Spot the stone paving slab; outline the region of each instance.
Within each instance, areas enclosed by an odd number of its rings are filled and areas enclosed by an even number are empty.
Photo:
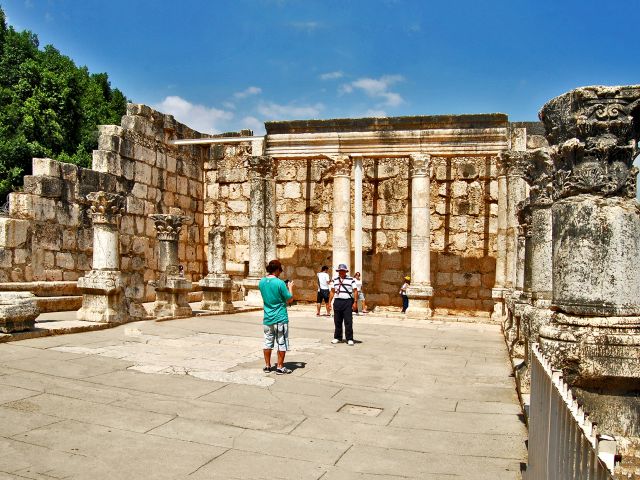
[[[520,463],[525,461],[526,428],[521,423],[514,383],[498,325],[422,321],[400,317],[359,316],[355,319],[356,346],[332,345],[332,319],[315,316],[314,308],[297,307],[290,312],[291,351],[286,356],[292,375],[262,374],[260,312],[192,318],[160,322],[145,321],[97,331],[0,344],[0,478],[153,478],[369,480],[411,478],[518,479]]]

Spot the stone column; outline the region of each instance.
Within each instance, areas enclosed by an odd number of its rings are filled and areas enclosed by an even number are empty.
[[[639,436],[637,388],[640,374],[640,212],[636,198],[637,169],[631,166],[638,152],[637,145],[640,129],[640,86],[586,87],[573,90],[550,101],[541,109],[540,118],[544,123],[554,165],[554,202],[552,207],[553,259],[552,321],[540,329],[540,342],[542,349],[554,368],[561,369],[592,420],[598,423],[598,430],[606,433]]]
[[[77,319],[87,321],[109,323],[123,323],[130,320],[124,292],[125,284],[120,267],[120,255],[119,232],[121,216],[124,212],[125,198],[117,194],[99,191],[89,193],[86,198],[91,203],[89,212],[93,225],[93,256],[92,269],[85,276],[78,279],[78,288],[82,291],[83,297],[82,307],[77,311]]]
[[[159,278],[153,283],[156,291],[156,300],[153,307],[153,315],[160,318],[179,318],[191,316],[193,312],[188,302],[188,295],[192,288],[192,282],[184,278],[179,268],[178,248],[179,236],[182,229],[182,225],[191,223],[191,217],[174,214],[153,214],[149,216],[154,222],[156,228],[158,243],[158,268],[160,272]]]
[[[222,226],[216,226],[211,228],[208,239],[208,275],[199,282],[203,290],[203,299],[201,305],[202,310],[209,310],[219,312],[230,312],[234,310],[231,298],[232,281],[226,271],[225,253],[226,243],[226,227]]]
[[[260,280],[265,274],[266,263],[272,259],[267,257],[267,243],[269,246],[269,255],[275,255],[275,230],[276,226],[275,199],[274,163],[272,158],[268,156],[249,156],[246,163],[248,169],[250,188],[249,265],[249,276],[244,280],[243,284],[246,290],[246,301],[249,306],[262,306],[263,302],[258,286]]]
[[[411,210],[411,284],[407,291],[407,295],[410,299],[409,308],[407,312],[408,316],[415,318],[427,318],[431,316],[433,291],[430,280],[430,209],[429,205],[430,193],[430,155],[424,154],[413,154],[410,156],[411,166],[412,187]]]
[[[351,197],[350,193],[351,183],[351,167],[352,163],[350,157],[346,155],[341,155],[334,158],[333,205],[333,261],[334,269],[339,263],[344,263],[352,269],[351,260]]]
[[[362,230],[363,208],[363,161],[362,157],[354,157],[354,244],[354,264],[353,273],[357,271],[361,273],[361,280],[364,281],[363,262],[363,258],[362,254],[363,250]]]
[[[506,221],[507,225],[506,236],[506,266],[505,287],[512,291],[517,290],[518,227],[517,208],[518,204],[527,198],[527,186],[523,176],[523,171],[526,161],[524,152],[520,151],[509,151],[504,154],[507,178],[507,204]]]
[[[494,288],[492,290],[492,298],[494,301],[494,308],[492,314],[492,319],[497,320],[502,320],[506,312],[504,302],[504,297],[506,277],[506,241],[507,219],[507,185],[505,161],[501,154],[496,163],[497,171],[498,193],[498,206],[496,248],[496,268]]]

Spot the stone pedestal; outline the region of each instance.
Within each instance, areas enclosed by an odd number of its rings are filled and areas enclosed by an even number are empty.
[[[13,333],[33,329],[35,325],[35,320],[40,313],[35,301],[35,295],[27,292],[0,292],[0,333]]]
[[[232,295],[231,291],[232,285],[230,277],[226,274],[225,261],[226,235],[225,236],[226,228],[222,226],[217,226],[210,229],[208,243],[208,268],[209,274],[203,279],[199,283],[203,291],[203,299],[201,305],[202,310],[209,310],[219,312],[232,312],[234,309],[231,299]]]
[[[191,223],[191,218],[186,216],[173,214],[154,214],[149,217],[154,221],[157,233],[158,245],[159,278],[151,284],[155,287],[156,295],[156,300],[153,307],[153,316],[160,318],[168,317],[175,318],[190,317],[193,313],[188,301],[188,295],[192,288],[191,281],[181,277],[178,263],[178,240],[183,224]]]
[[[77,311],[77,319],[85,321],[108,323],[124,323],[131,320],[129,313],[128,303],[125,297],[125,284],[120,267],[119,229],[121,216],[124,212],[124,196],[100,191],[87,194],[87,200],[91,203],[90,214],[93,225],[93,268],[85,276],[78,279],[78,288],[82,291],[83,297],[82,307]]]
[[[412,190],[411,207],[412,212],[411,223],[411,284],[407,290],[407,295],[410,300],[407,315],[413,318],[429,318],[432,314],[432,305],[433,289],[430,282],[430,210],[429,206],[430,190],[430,156],[425,154],[412,154],[410,158],[411,162]]]
[[[623,410],[638,412],[640,404],[635,394],[640,377],[640,212],[636,197],[637,168],[631,167],[637,154],[637,142],[640,129],[640,86],[587,87],[574,90],[549,101],[540,112],[552,148],[551,155],[554,165],[554,203],[552,207],[553,279],[552,307],[553,313],[550,324],[540,328],[540,344],[543,352],[555,368],[561,369],[566,380],[576,389],[580,401],[598,424],[608,426],[607,433],[639,435],[640,427],[633,415],[617,415]],[[604,407],[605,399],[615,399],[616,404],[627,406],[613,411]]]

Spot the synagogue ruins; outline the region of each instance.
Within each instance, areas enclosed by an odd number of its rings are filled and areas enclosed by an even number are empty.
[[[576,417],[584,437],[574,436],[592,451],[588,468],[604,468],[602,478],[636,478],[640,431],[640,216],[636,193],[637,169],[633,166],[640,134],[640,86],[578,88],[549,101],[540,111],[540,122],[511,122],[504,113],[267,122],[264,137],[245,131],[215,135],[202,134],[147,106],[130,104],[120,126],[102,126],[91,170],[37,157],[22,190],[10,194],[8,215],[0,218],[0,320],[2,333],[31,329],[39,311],[76,310],[81,321],[117,324],[142,319],[191,317],[190,302],[199,301],[201,310],[232,313],[237,300],[258,307],[262,301],[257,286],[268,261],[278,257],[286,268],[283,277],[296,281],[298,302],[315,302],[319,268],[343,263],[362,273],[368,306],[389,312],[402,303],[398,291],[405,275],[411,276],[408,317],[423,318],[454,316],[502,324],[532,436],[541,439],[536,421],[540,416],[542,375],[563,391],[569,409],[561,423],[567,427]],[[539,478],[530,448],[530,478]],[[571,463],[577,469],[586,457],[573,456]]]

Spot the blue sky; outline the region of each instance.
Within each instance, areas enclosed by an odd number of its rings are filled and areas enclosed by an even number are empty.
[[[236,0],[167,2],[140,0],[0,0],[10,25],[37,33],[42,46],[50,43],[92,72],[108,72],[111,82],[133,102],[151,105],[204,132],[219,132],[250,128],[261,134],[264,120],[505,112],[512,121],[536,120],[539,108],[551,98],[580,85],[640,83],[637,22],[640,0],[530,0],[467,0],[438,2],[411,0]]]

